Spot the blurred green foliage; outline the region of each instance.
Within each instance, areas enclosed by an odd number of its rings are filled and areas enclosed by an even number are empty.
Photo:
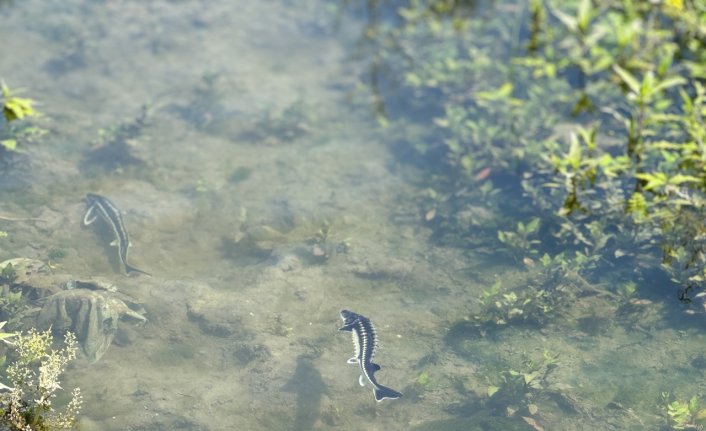
[[[358,48],[371,59],[365,78],[375,115],[390,135],[399,154],[423,171],[425,189],[419,196],[422,218],[434,231],[432,238],[440,243],[493,253],[499,248],[530,271],[538,256],[562,260],[567,274],[610,280],[614,286],[626,286],[639,275],[658,267],[681,289],[701,289],[706,281],[706,129],[703,118],[706,113],[706,4],[703,0],[647,2],[628,0],[496,2],[431,0],[365,2],[367,22]],[[553,287],[544,285],[535,293],[557,295]],[[616,299],[626,295],[615,287]],[[528,301],[518,292],[518,302]],[[595,279],[583,285],[596,286]]]
[[[0,150],[13,152],[18,150],[18,144],[28,143],[45,134],[45,130],[27,123],[23,120],[33,117],[37,117],[41,114],[33,107],[37,103],[34,99],[19,97],[16,91],[12,90],[6,85],[4,81],[0,81],[0,105],[2,108],[4,122],[0,122]]]

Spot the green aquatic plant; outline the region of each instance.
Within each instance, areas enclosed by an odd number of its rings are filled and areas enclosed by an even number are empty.
[[[517,227],[516,231],[498,231],[498,238],[500,242],[507,246],[508,250],[517,260],[521,260],[537,253],[538,246],[542,242],[536,239],[540,224],[539,218],[534,218],[526,224],[521,221],[517,223]]]
[[[48,250],[47,256],[49,261],[57,262],[57,261],[61,260],[66,257],[67,253],[66,249],[60,248],[52,248]]]
[[[311,255],[315,261],[323,262],[340,253],[346,253],[349,251],[351,244],[350,238],[338,239],[333,233],[333,229],[331,223],[325,219],[320,223],[318,231],[310,238],[306,242],[310,247]]]
[[[533,415],[537,413],[538,408],[536,403],[544,396],[556,391],[549,382],[548,378],[551,373],[558,365],[558,357],[545,349],[540,360],[525,359],[519,368],[501,371],[498,377],[490,379],[495,382],[487,387],[488,402],[491,407],[511,416],[516,412],[520,411]]]
[[[18,275],[16,270],[12,263],[7,263],[0,272],[0,283],[5,284],[9,284],[13,283],[16,279]]]
[[[474,316],[474,320],[481,325],[491,324],[496,325],[503,325],[520,321],[525,322],[539,323],[544,322],[554,313],[555,307],[548,291],[529,287],[502,292],[500,288],[501,284],[498,280],[490,289],[482,291],[480,301],[481,311]]]
[[[458,248],[473,258],[488,249],[494,255],[500,247],[510,252],[519,268],[482,292],[479,307],[464,328],[477,337],[478,327],[557,323],[590,334],[600,333],[604,322],[633,323],[638,330],[646,322],[618,315],[638,307],[644,290],[688,288],[697,293],[706,287],[706,135],[703,80],[706,75],[706,6],[703,1],[637,2],[633,0],[511,1],[479,2],[489,8],[464,16],[458,2],[445,2],[444,13],[434,13],[434,0],[356,2],[368,12],[358,47],[370,60],[370,66],[361,76],[361,93],[372,101],[373,116],[384,114],[387,134],[400,161],[412,163],[419,188],[416,215],[432,232],[430,240]],[[492,387],[508,386],[507,393],[522,394],[527,385],[522,367],[517,366],[490,381]],[[534,218],[542,220],[535,231],[528,231]],[[666,274],[674,283],[658,282]],[[463,337],[457,344],[476,344]]]
[[[21,431],[43,431],[73,428],[82,403],[81,391],[77,388],[71,392],[71,399],[63,411],[56,410],[52,403],[61,389],[59,377],[68,363],[76,357],[76,337],[68,331],[64,339],[64,347],[58,350],[52,349],[52,336],[50,331],[39,332],[32,328],[28,332],[17,334],[13,343],[15,355],[7,369],[7,376],[12,387],[6,392],[0,393],[0,423],[4,429]]]
[[[606,290],[599,286],[588,282],[582,274],[594,270],[598,257],[575,252],[573,255],[561,253],[551,256],[547,253],[535,260],[527,258],[525,262],[526,268],[526,276],[522,278],[516,286],[503,289],[501,279],[488,289],[483,290],[479,298],[480,310],[471,318],[479,327],[498,326],[513,324],[521,324],[544,325],[560,318],[568,318],[573,314],[572,309],[578,302],[578,298],[595,296],[617,298],[618,294]]]
[[[14,323],[21,312],[27,308],[27,301],[23,296],[21,291],[12,291],[9,286],[4,286],[0,287],[0,319],[5,319]]]
[[[421,192],[420,203],[424,220],[435,232],[432,238],[447,244],[480,250],[504,245],[517,261],[528,263],[527,256],[579,253],[614,269],[616,260],[632,260],[640,267],[647,267],[661,242],[668,262],[670,251],[695,238],[706,222],[698,223],[689,234],[679,223],[690,213],[700,214],[699,198],[706,190],[704,91],[698,78],[704,69],[691,59],[706,59],[703,31],[706,26],[706,15],[700,2],[666,3],[656,6],[624,0],[558,2],[530,2],[525,11],[516,7],[502,18],[477,19],[452,2],[439,9],[430,0],[404,3],[396,12],[397,22],[371,21],[364,36],[366,47],[396,91],[387,93],[382,85],[372,91],[385,101],[390,134],[396,133],[398,125],[425,122],[426,129],[401,139],[413,155],[417,153],[428,175],[424,186],[434,191],[433,199]],[[477,216],[478,201],[494,214],[483,227]],[[512,28],[517,23],[529,26],[527,45]],[[542,218],[541,232],[522,232],[534,218]],[[701,261],[706,254],[698,247],[687,254]],[[379,18],[385,2],[371,2]],[[676,280],[679,267],[673,267],[670,275]],[[390,106],[405,106],[405,110],[393,111]],[[516,231],[506,229],[509,223],[519,227]],[[524,196],[515,195],[520,184]]]
[[[6,151],[18,151],[18,144],[31,142],[45,134],[45,130],[21,121],[33,117],[37,117],[41,114],[33,107],[38,103],[34,100],[17,96],[16,91],[12,90],[2,81],[0,81],[1,97],[0,104],[2,108],[4,120],[4,124],[0,124],[0,148]]]
[[[670,428],[675,430],[692,429],[702,429],[706,423],[706,409],[701,408],[699,399],[696,395],[687,401],[676,399],[668,392],[662,392],[661,398],[669,420],[669,424]]]
[[[2,93],[2,101],[3,113],[5,120],[9,123],[16,120],[20,120],[28,117],[37,116],[38,112],[34,108],[36,101],[32,99],[18,97],[4,82],[0,82],[0,86]]]
[[[0,340],[5,345],[11,344],[10,339],[16,337],[18,333],[10,332],[0,332]],[[6,358],[4,351],[1,357],[0,355],[0,366],[3,366],[5,364]],[[0,390],[11,389],[10,387],[0,382]],[[0,331],[7,323],[7,321],[2,321],[0,324]]]

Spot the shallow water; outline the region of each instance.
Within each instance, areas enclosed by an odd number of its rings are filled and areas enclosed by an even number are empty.
[[[78,278],[103,277],[144,305],[150,322],[142,328],[122,321],[117,339],[99,362],[75,361],[62,380],[63,388],[81,387],[85,402],[80,421],[83,430],[289,430],[530,429],[526,422],[486,404],[487,390],[501,372],[541,358],[546,349],[560,358],[546,382],[564,395],[538,396],[536,422],[551,430],[654,429],[667,425],[660,393],[671,392],[684,399],[703,392],[703,334],[698,316],[676,324],[662,317],[679,306],[671,295],[658,296],[631,330],[602,315],[601,303],[587,303],[585,316],[568,326],[510,327],[482,335],[463,323],[478,307],[478,295],[497,280],[521,280],[522,269],[468,250],[434,245],[413,198],[425,186],[414,180],[415,168],[400,160],[357,89],[370,63],[356,49],[365,21],[335,3],[324,1],[46,1],[0,2],[1,77],[11,86],[25,88],[24,95],[41,101],[39,123],[50,132],[38,143],[24,148],[26,161],[2,178],[0,213],[17,217],[39,217],[41,221],[0,222],[9,237],[0,239],[0,260],[21,256],[47,261],[53,250],[64,251],[53,268]],[[367,315],[376,323],[380,340],[378,380],[404,393],[403,399],[375,403],[370,387],[359,388],[357,369],[345,363],[351,354],[350,336],[337,330],[342,307]],[[105,194],[121,209],[132,240],[129,262],[154,276],[125,277],[105,232],[81,226],[86,192]],[[123,165],[99,150],[121,124],[139,127],[127,142],[138,163]]]

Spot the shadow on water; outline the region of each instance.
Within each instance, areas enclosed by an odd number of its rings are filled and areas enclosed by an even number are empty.
[[[123,272],[122,264],[118,255],[118,247],[114,245],[110,245],[116,240],[115,234],[112,228],[102,217],[98,217],[95,222],[90,226],[81,226],[92,233],[96,242],[102,245],[105,257],[109,262],[114,271],[119,274]]]
[[[86,152],[80,164],[81,170],[88,174],[96,174],[113,171],[120,168],[144,165],[144,161],[135,155],[133,148],[134,141],[138,140],[147,124],[147,119],[149,111],[147,106],[143,106],[137,116],[130,120],[100,131],[100,143]]]
[[[0,191],[14,191],[23,189],[29,187],[30,182],[25,173],[29,168],[29,163],[27,158],[19,154],[0,148]]]
[[[532,325],[526,324],[519,328],[512,326],[500,326],[492,324],[480,325],[474,322],[462,320],[452,324],[448,332],[444,337],[444,343],[453,352],[466,360],[473,362],[494,362],[494,353],[477,347],[480,342],[486,343],[490,342],[495,343],[502,343],[504,338],[511,335],[512,332],[533,327]]]
[[[66,48],[57,56],[46,61],[43,68],[47,73],[56,78],[60,78],[69,73],[83,69],[87,66],[86,55],[86,44],[85,39],[77,37],[69,42]]]
[[[297,366],[292,377],[284,386],[282,390],[295,393],[297,400],[297,406],[296,417],[294,423],[290,429],[292,431],[306,431],[315,429],[315,425],[321,414],[321,399],[324,394],[328,394],[328,390],[322,378],[320,373],[313,364],[310,359],[305,356],[299,356],[297,360]]]
[[[222,257],[232,262],[233,265],[245,267],[264,263],[272,256],[272,250],[260,248],[248,243],[235,242],[232,238],[224,236],[221,240],[219,251]]]

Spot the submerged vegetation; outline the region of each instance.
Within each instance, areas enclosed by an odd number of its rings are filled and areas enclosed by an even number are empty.
[[[705,151],[706,77],[706,3],[699,1],[634,2],[630,0],[497,2],[482,6],[474,2],[416,1],[392,3],[367,2],[368,24],[360,46],[372,59],[370,92],[378,116],[396,142],[400,156],[424,168],[428,187],[420,199],[425,222],[434,229],[434,239],[443,244],[491,251],[501,247],[513,261],[532,272],[534,267],[559,259],[566,273],[586,277],[585,288],[606,281],[619,286],[636,278],[631,266],[644,276],[657,267],[680,288],[691,292],[701,290],[706,280],[706,217],[706,173]],[[553,286],[545,285],[543,294],[557,296]]]
[[[4,342],[11,335],[16,353],[7,369],[7,375],[11,386],[6,387],[7,391],[0,393],[0,425],[2,429],[24,431],[28,430],[37,431],[65,429],[73,429],[82,402],[81,391],[77,388],[73,390],[69,401],[64,410],[58,412],[53,404],[61,389],[59,377],[68,363],[76,357],[76,339],[72,333],[67,332],[64,341],[65,347],[59,350],[51,349],[53,338],[50,331],[39,332],[31,328],[27,333],[11,334],[0,334]]]
[[[549,375],[557,365],[559,359],[548,351],[544,351],[542,359],[538,361],[527,359],[518,370],[512,369],[502,371],[487,389],[489,400],[488,404],[490,408],[498,410],[502,414],[513,415],[518,411],[525,415],[534,415],[538,413],[537,398],[549,396],[552,392],[561,393],[556,388],[552,388],[548,381]]]
[[[368,21],[358,46],[370,63],[366,71],[364,92],[398,160],[411,166],[419,189],[414,215],[430,230],[433,243],[461,249],[478,265],[493,263],[476,278],[487,285],[479,298],[467,298],[465,272],[444,261],[438,273],[454,273],[449,284],[428,289],[434,300],[423,303],[405,293],[437,283],[419,278],[414,264],[397,271],[365,244],[352,250],[347,231],[325,220],[302,223],[286,207],[280,220],[263,220],[257,208],[271,198],[264,190],[300,200],[305,192],[314,193],[307,205],[380,224],[379,214],[348,203],[359,198],[333,189],[348,183],[380,179],[375,165],[352,174],[338,166],[289,170],[299,159],[278,156],[273,164],[266,152],[274,146],[295,157],[299,143],[318,147],[329,113],[317,112],[316,93],[288,103],[272,99],[253,116],[245,103],[233,103],[233,73],[247,73],[251,83],[268,70],[258,64],[205,74],[189,94],[169,89],[181,101],[168,109],[190,127],[189,139],[203,132],[216,139],[175,142],[149,148],[150,161],[139,152],[154,119],[146,106],[127,120],[100,131],[76,175],[117,171],[130,182],[130,166],[161,169],[169,186],[150,195],[170,198],[146,207],[157,224],[149,239],[172,237],[172,243],[154,244],[165,269],[211,273],[208,260],[220,265],[193,295],[208,298],[209,283],[230,284],[231,269],[199,247],[213,245],[198,229],[220,230],[216,217],[226,213],[232,228],[223,240],[222,256],[256,272],[272,263],[273,270],[258,277],[257,285],[283,282],[249,302],[251,283],[239,280],[228,287],[248,308],[248,318],[240,319],[241,307],[227,312],[250,339],[273,333],[283,339],[242,343],[238,333],[196,314],[201,332],[234,339],[216,370],[226,370],[232,360],[259,384],[281,381],[283,369],[265,361],[278,361],[301,346],[324,352],[328,345],[314,334],[333,302],[355,296],[379,308],[398,301],[402,311],[389,319],[413,323],[399,328],[400,375],[416,353],[439,348],[423,360],[406,398],[388,410],[352,404],[352,414],[396,421],[426,397],[432,415],[454,403],[469,408],[453,420],[416,423],[429,417],[413,417],[414,429],[514,429],[517,423],[538,430],[554,416],[592,420],[610,408],[625,416],[639,410],[617,394],[576,402],[574,393],[609,390],[585,387],[589,372],[573,380],[567,374],[601,366],[594,338],[617,325],[629,338],[654,336],[658,326],[646,321],[647,296],[698,302],[706,284],[706,83],[706,3],[702,0],[527,0],[369,0],[362,3]],[[60,388],[58,376],[75,354],[75,340],[69,335],[64,349],[52,351],[50,334],[31,331],[25,334],[0,334],[17,342],[16,355],[8,348],[9,373],[0,380],[13,387],[0,395],[0,408],[10,430],[71,427],[80,406],[80,392],[74,392],[65,414],[55,414],[51,403]],[[662,424],[676,430],[703,427],[706,414],[692,388],[676,391],[665,378],[648,403]],[[3,85],[0,158],[11,157],[39,132],[25,120],[37,116],[36,103]],[[302,393],[296,422],[323,428],[347,422],[324,386]],[[12,283],[23,272],[8,264],[0,274],[0,319],[14,324],[28,302]],[[216,8],[204,17],[194,16],[180,30],[179,47],[193,40],[213,53],[222,47],[203,36],[207,27],[225,22]],[[46,68],[76,84],[87,57],[80,41]],[[321,287],[295,272],[310,266],[331,285],[357,280],[324,300],[300,323],[289,314],[312,306]],[[144,58],[125,62],[118,50],[105,50],[101,67],[114,90],[128,66],[140,80]],[[59,241],[75,217],[60,208],[67,197],[52,195],[46,213],[62,221],[37,227],[49,241]],[[155,309],[159,331],[181,315],[167,316],[168,307],[191,294],[189,289],[173,289],[175,297]],[[258,387],[247,414],[264,405],[285,409],[287,402]],[[194,163],[175,169],[169,151],[177,145],[193,145]],[[396,244],[375,228],[367,231],[392,251],[424,229],[408,228]],[[249,329],[273,306],[283,310],[264,332]],[[206,372],[219,358],[205,345],[197,358],[190,347],[181,359],[204,359]],[[239,398],[212,390],[214,402],[226,409],[243,404]],[[193,190],[177,192],[188,170],[204,174]],[[291,172],[283,187],[253,191],[255,183],[274,183],[284,169]],[[74,254],[48,247],[50,260],[77,264]],[[190,218],[193,197],[213,204],[195,219]],[[233,217],[233,200],[254,198],[255,209],[248,220],[245,201]],[[128,30],[131,53],[150,34]],[[262,145],[229,154],[223,141]],[[230,192],[219,189],[220,166],[228,165]],[[330,161],[328,148],[317,153],[300,152],[311,161]],[[414,250],[419,260],[437,267],[434,252]],[[442,350],[435,345],[442,324],[450,328]],[[193,336],[170,326],[168,341]],[[317,352],[304,376],[318,378]],[[130,396],[157,400],[161,395],[141,389]],[[294,191],[313,172],[316,186]],[[155,89],[163,81],[146,76],[144,89]],[[517,340],[507,328],[519,328],[531,341]],[[61,183],[50,189],[72,193],[86,183],[67,188]],[[236,29],[259,43],[264,33]],[[173,16],[158,14],[160,32]],[[218,163],[195,164],[211,152]],[[477,344],[490,339],[497,343],[484,352]],[[359,160],[342,160],[341,166],[358,168]],[[201,254],[181,268],[180,257]],[[163,402],[153,416],[169,417]],[[26,237],[12,233],[8,239],[24,244]],[[385,189],[375,204],[389,205]],[[377,288],[359,296],[357,285]],[[108,26],[95,40],[113,37]],[[112,68],[112,53],[125,68]],[[616,341],[606,349],[631,348]],[[139,19],[139,2],[128,8]],[[198,38],[187,32],[191,25],[199,28]],[[657,395],[668,388],[681,396]],[[94,178],[91,187],[110,185]],[[348,266],[336,273],[337,259]],[[136,181],[125,192],[141,189]],[[412,319],[427,312],[428,321]],[[92,84],[74,94],[92,91]],[[121,333],[127,345],[133,336]]]
[[[29,124],[23,120],[41,115],[34,107],[37,103],[35,100],[17,96],[18,91],[11,90],[4,82],[0,82],[1,97],[0,102],[2,109],[4,121],[0,122],[0,156],[7,152],[13,152],[18,151],[18,145],[21,146],[32,141],[46,132],[43,129]]]
[[[670,393],[662,393],[661,398],[664,403],[666,412],[669,419],[670,427],[675,430],[692,429],[701,430],[706,424],[706,409],[699,406],[699,398],[695,396],[686,401],[674,398]]]
[[[357,46],[370,61],[362,80],[368,84],[364,93],[400,160],[415,166],[421,220],[432,229],[432,242],[468,250],[476,259],[502,252],[507,259],[502,265],[517,267],[520,279],[491,282],[478,300],[479,309],[452,328],[476,327],[475,334],[510,325],[546,326],[555,323],[592,335],[604,330],[612,322],[640,331],[639,320],[651,302],[639,298],[666,293],[685,302],[703,300],[706,276],[706,2],[699,0],[642,2],[630,0],[579,0],[564,2],[549,0],[483,2],[479,1],[412,0],[406,1],[368,1],[360,8],[368,22]],[[520,371],[506,372],[490,398],[513,393],[504,405],[520,405],[528,396],[519,389],[530,386]],[[673,428],[693,427],[694,407],[673,399],[667,410]],[[356,9],[357,3],[345,1],[345,7]]]

